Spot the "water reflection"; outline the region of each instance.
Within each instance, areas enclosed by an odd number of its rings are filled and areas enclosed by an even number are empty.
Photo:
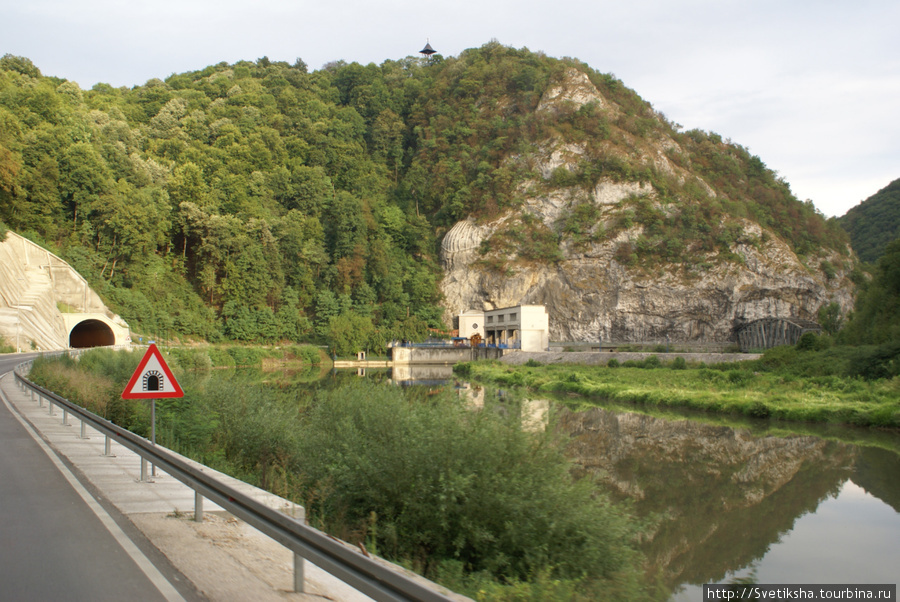
[[[528,399],[521,391],[500,390],[454,379],[451,366],[396,366],[389,372],[365,373],[367,379],[386,380],[421,392],[456,391],[474,411],[489,410],[522,422],[524,428],[539,430],[552,424],[570,437],[569,452],[582,473],[590,475],[621,500],[626,500],[653,525],[642,544],[650,578],[660,578],[678,600],[699,600],[703,583],[723,582],[749,576],[761,583],[894,583],[900,560],[900,459],[900,438],[894,433],[826,426],[776,424],[778,428],[798,430],[799,434],[770,431],[769,423],[744,423],[730,417],[704,415],[701,421],[675,413],[664,417],[598,407],[577,412],[558,400]],[[354,373],[330,375],[331,386],[359,377]]]
[[[853,445],[806,435],[786,436],[756,435],[745,429],[706,424],[692,420],[670,420],[644,415],[596,408],[578,412],[562,407],[557,409],[558,427],[571,436],[571,452],[578,465],[621,498],[631,500],[639,515],[652,518],[655,526],[643,545],[651,574],[659,577],[672,591],[686,584],[700,585],[747,575],[740,570],[752,568],[759,583],[826,583],[830,566],[847,565],[847,552],[853,548],[853,560],[877,564],[900,565],[900,516],[897,512],[898,489],[895,476],[900,473],[900,457],[892,452]],[[882,509],[882,533],[869,533],[870,545],[861,549],[854,545],[860,532],[843,528],[841,521],[822,513],[836,499],[843,499],[847,491],[863,493],[870,508]],[[816,517],[817,543],[787,543],[804,539],[796,533],[806,517]],[[784,555],[793,559],[789,573],[771,571],[771,567],[785,564]],[[850,515],[859,509],[842,502],[840,514]],[[892,581],[894,573],[884,573],[880,582]],[[870,577],[859,574],[855,582],[865,582]],[[807,553],[812,547],[820,552],[814,556]],[[773,556],[773,550],[780,550],[781,557]]]
[[[390,377],[394,383],[406,386],[414,385],[441,386],[450,382],[453,377],[453,365],[407,364],[396,364],[390,370]]]

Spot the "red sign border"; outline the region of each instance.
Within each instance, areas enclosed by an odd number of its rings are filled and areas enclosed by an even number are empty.
[[[151,343],[148,349],[121,395],[122,399],[147,399],[170,398],[180,398],[184,396],[184,393],[162,356],[155,344]],[[165,375],[174,386],[175,391],[167,392],[160,391],[152,392],[131,392],[140,377],[141,377],[146,366],[152,356],[156,357]]]

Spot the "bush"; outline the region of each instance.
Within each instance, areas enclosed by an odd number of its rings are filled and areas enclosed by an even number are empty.
[[[681,356],[677,356],[672,362],[670,366],[672,369],[679,370],[683,370],[687,368],[686,360]]]
[[[849,368],[850,375],[857,376],[870,380],[900,376],[900,341],[874,347],[867,347],[859,348],[850,363]]]
[[[212,366],[212,362],[208,352],[204,349],[178,348],[169,349],[169,355],[174,359],[173,366],[177,366],[184,370],[202,371],[209,370]]]
[[[543,365],[542,363],[532,358],[527,361],[524,365],[528,367],[539,367]]]
[[[615,358],[611,358],[607,363],[607,367],[612,368],[616,368],[620,366],[620,364],[619,360]]]
[[[457,364],[453,366],[453,372],[460,376],[467,377],[471,375],[472,371],[472,362],[463,362]]]
[[[259,366],[266,355],[266,353],[262,348],[246,347],[236,347],[229,347],[227,351],[232,357],[236,366],[244,367],[255,366]]]
[[[298,436],[307,510],[312,521],[346,537],[356,533],[368,538],[368,547],[396,559],[410,560],[427,574],[448,559],[460,562],[468,574],[484,571],[501,580],[526,580],[546,569],[556,578],[610,577],[625,567],[633,553],[630,547],[631,529],[624,513],[598,492],[589,480],[572,481],[569,463],[549,435],[523,432],[519,421],[506,420],[493,412],[472,412],[457,398],[448,395],[433,403],[410,403],[398,389],[359,384],[338,392],[322,391]]]
[[[826,335],[820,335],[814,332],[806,332],[801,336],[796,345],[796,348],[801,351],[821,351],[827,349],[831,346],[832,342],[831,338]]]
[[[226,367],[230,368],[235,367],[235,358],[225,349],[217,347],[212,347],[208,349],[208,355],[213,367]]]
[[[322,360],[319,349],[311,345],[302,345],[297,350],[299,356],[306,362],[312,365],[320,365]]]
[[[647,369],[653,369],[661,367],[661,362],[658,356],[652,355],[644,359],[640,367]]]

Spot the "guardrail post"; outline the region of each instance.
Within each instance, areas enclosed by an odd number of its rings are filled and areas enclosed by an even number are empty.
[[[48,415],[50,416],[54,416],[54,409],[53,402],[51,398],[47,398],[48,404]]]
[[[67,408],[64,407],[63,410],[62,425],[65,426],[70,426],[68,422],[68,413]]]
[[[305,578],[305,560],[298,554],[294,553],[294,592],[301,593],[305,592],[304,584]]]
[[[111,451],[111,440],[108,434],[105,437],[104,457],[116,457]]]
[[[198,490],[195,490],[195,499],[194,518],[195,522],[203,522],[203,512],[204,514],[203,505],[203,497]]]
[[[86,422],[83,420],[81,420],[81,429],[80,433],[79,438],[84,439],[89,439],[89,438],[86,434]]]
[[[141,465],[140,478],[140,482],[145,483],[153,483],[154,481],[148,477],[147,472],[147,467],[148,463],[145,457],[141,457]]]

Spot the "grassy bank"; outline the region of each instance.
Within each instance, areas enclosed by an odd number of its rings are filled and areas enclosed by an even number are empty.
[[[456,394],[429,396],[360,380],[337,390],[300,391],[285,387],[265,387],[210,371],[188,372],[175,368],[186,397],[157,400],[157,436],[159,443],[232,475],[304,505],[311,524],[415,570],[477,600],[535,600],[658,599],[666,596],[643,572],[644,557],[636,549],[641,527],[628,510],[598,492],[592,481],[572,479],[570,463],[553,433],[533,433],[495,411],[472,412]],[[32,372],[35,381],[145,436],[149,425],[145,403],[121,401],[119,394],[140,355],[97,351],[86,354],[77,362],[67,358],[37,361]]]
[[[698,410],[791,421],[836,423],[870,427],[900,428],[900,377],[868,378],[852,372],[862,366],[872,366],[859,358],[871,358],[875,353],[842,350],[806,351],[786,348],[769,351],[759,360],[737,364],[693,365],[677,361],[664,366],[655,356],[641,362],[612,363],[607,366],[586,366],[554,364],[513,366],[494,361],[462,364],[455,368],[458,374],[479,381],[510,387],[525,387],[533,391],[572,394],[589,398],[658,407],[682,407]]]

